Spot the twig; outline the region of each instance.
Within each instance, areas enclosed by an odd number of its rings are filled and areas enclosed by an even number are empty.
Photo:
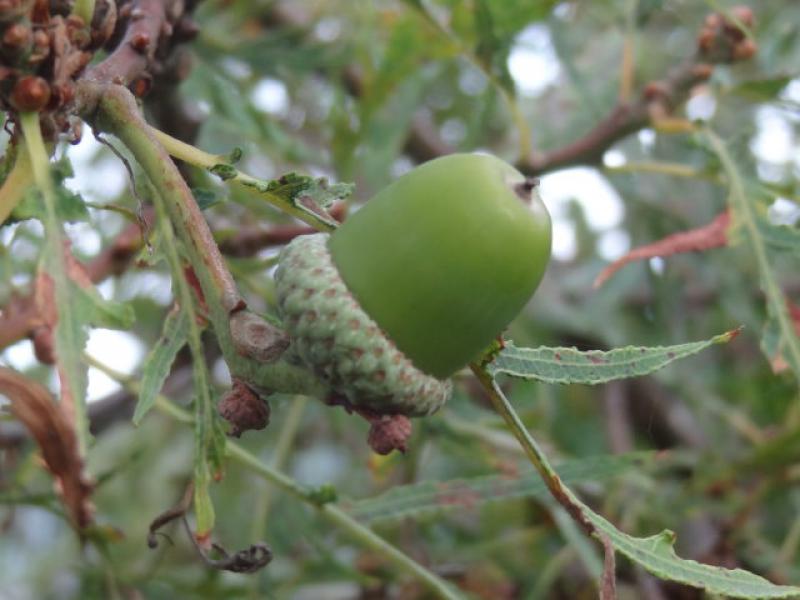
[[[161,34],[168,22],[168,11],[173,5],[178,6],[178,2],[167,0],[134,0],[130,3],[129,22],[124,35],[117,47],[105,60],[87,70],[82,79],[89,81],[121,84],[126,86],[131,84],[146,71],[154,57]]]

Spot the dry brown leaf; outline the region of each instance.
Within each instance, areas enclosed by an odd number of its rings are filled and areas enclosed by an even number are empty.
[[[593,288],[598,288],[624,266],[632,262],[658,257],[664,257],[681,253],[703,251],[726,246],[728,242],[727,233],[730,222],[730,213],[726,210],[715,218],[711,223],[699,228],[674,234],[648,245],[637,248],[629,252],[606,267],[594,281]]]
[[[39,445],[44,463],[54,477],[56,490],[61,498],[74,525],[80,531],[92,523],[94,508],[90,498],[94,486],[84,472],[84,463],[80,456],[76,434],[71,421],[65,413],[62,405],[54,402],[48,390],[40,384],[8,368],[0,367],[0,392],[10,400],[12,412],[26,428]]]

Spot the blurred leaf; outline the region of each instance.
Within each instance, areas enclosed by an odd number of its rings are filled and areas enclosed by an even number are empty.
[[[135,410],[132,421],[137,426],[153,406],[166,378],[170,371],[175,358],[180,349],[186,344],[188,332],[188,316],[186,312],[176,308],[170,311],[164,322],[162,335],[146,357],[142,366],[141,382]]]
[[[530,471],[520,475],[492,475],[439,482],[431,481],[394,487],[380,496],[340,505],[357,520],[372,523],[410,518],[421,518],[436,514],[475,509],[486,503],[526,497],[547,498],[549,493],[545,484],[537,472]],[[592,457],[568,461],[559,466],[558,472],[565,483],[580,483],[586,481],[601,482],[616,476],[634,467],[642,467],[652,463],[656,454],[646,452],[621,455]]]
[[[55,403],[49,391],[40,384],[8,368],[0,367],[0,393],[10,399],[12,412],[22,423],[39,446],[45,466],[52,474],[56,482],[55,487],[67,508],[74,527],[80,530],[92,524],[94,509],[90,497],[93,488],[84,471],[84,465],[72,419],[65,413],[66,405]]]
[[[775,225],[759,217],[757,220],[758,229],[765,242],[773,249],[797,253],[800,252],[800,229],[796,227],[787,225]]]
[[[60,160],[50,163],[56,198],[56,214],[59,220],[69,222],[89,220],[89,214],[83,199],[80,195],[73,192],[64,186],[64,180],[73,177],[74,173],[69,158],[65,154]],[[32,186],[25,194],[22,200],[12,212],[13,217],[16,221],[34,218],[44,221],[45,217],[45,205],[40,191]]]
[[[76,285],[73,292],[82,296],[85,300],[80,304],[88,311],[84,314],[86,321],[96,327],[102,327],[112,329],[125,330],[130,329],[135,320],[135,313],[131,304],[107,300],[102,297],[95,286],[81,287]]]
[[[518,348],[509,342],[487,367],[489,373],[494,377],[500,373],[527,379],[533,379],[547,383],[598,384],[614,380],[646,375],[656,371],[675,361],[695,354],[715,344],[726,343],[736,337],[740,330],[736,329],[704,341],[661,347],[631,347],[619,348],[608,351],[579,351],[575,348],[555,348],[551,347],[529,348]]]
[[[785,75],[762,79],[756,79],[742,82],[725,90],[727,93],[742,96],[753,102],[762,102],[772,100],[786,87],[793,78],[793,76]]]
[[[192,188],[192,193],[200,209],[204,211],[223,202],[224,202],[224,195],[219,191],[206,188]]]
[[[784,295],[774,267],[770,261],[766,246],[766,242],[759,227],[759,218],[753,198],[746,193],[744,182],[741,175],[741,170],[723,141],[711,129],[705,129],[705,136],[713,151],[718,157],[728,180],[729,190],[728,203],[733,217],[730,232],[739,231],[745,238],[757,265],[761,282],[767,301],[768,318],[774,320],[779,339],[777,344],[784,349],[783,356],[794,374],[796,380],[800,382],[800,337],[796,333],[788,313]]]

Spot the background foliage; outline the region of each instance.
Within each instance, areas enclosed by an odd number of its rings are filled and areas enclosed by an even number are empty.
[[[594,508],[628,534],[646,537],[667,528],[676,531],[679,555],[715,565],[746,568],[779,583],[800,583],[800,537],[798,365],[794,363],[798,254],[800,5],[764,1],[750,3],[757,21],[750,32],[759,49],[750,60],[721,66],[666,118],[636,129],[603,154],[579,159],[585,170],[544,174],[541,188],[556,220],[557,254],[537,295],[507,333],[517,346],[575,346],[582,350],[684,344],[744,326],[740,336],[648,376],[590,387],[500,379],[509,398],[570,485]],[[662,0],[579,2],[452,0],[390,2],[205,0],[195,12],[200,34],[190,46],[195,62],[180,89],[180,109],[160,87],[144,103],[150,123],[176,135],[198,126],[194,145],[214,155],[244,150],[238,169],[267,180],[292,171],[355,183],[354,201],[361,202],[441,144],[454,151],[487,150],[516,163],[583,137],[621,98],[638,99],[642,89],[691,57],[707,13],[732,8],[733,2]],[[147,549],[148,524],[181,497],[194,467],[192,429],[154,410],[132,425],[133,397],[123,390],[89,405],[99,415],[87,466],[95,479],[96,532],[81,550],[31,443],[21,443],[14,421],[0,423],[3,465],[0,475],[2,597],[418,598],[426,592],[380,557],[339,532],[317,512],[257,478],[252,470],[228,461],[223,480],[210,486],[217,519],[213,536],[229,549],[266,539],[276,558],[257,574],[233,574],[206,568],[180,527],[168,528],[157,549]],[[377,457],[364,443],[368,425],[342,411],[294,396],[271,397],[272,422],[266,431],[245,434],[241,446],[308,486],[334,485],[342,508],[465,592],[486,598],[595,598],[603,554],[554,503],[474,381],[464,372],[452,401],[434,417],[416,421],[408,454]],[[250,189],[225,185],[203,170],[185,170],[249,306],[270,313],[274,297],[271,278],[279,233],[294,225]],[[58,207],[78,259],[90,262],[111,246],[139,209],[129,185],[112,186],[119,160],[85,134],[77,153],[59,145],[64,182],[81,196],[59,195]],[[132,267],[100,283],[101,294],[128,307],[102,322],[132,335],[104,347],[94,358],[110,363],[124,346],[133,352],[118,368],[140,374],[145,352],[156,344],[172,299],[161,234],[155,233]],[[5,305],[32,283],[45,238],[38,197],[28,197],[0,231],[0,301]],[[597,289],[592,284],[604,267],[627,251],[712,222],[729,205],[733,220],[702,253],[681,254],[628,265]],[[658,580],[622,558],[617,570],[620,598],[702,598],[704,592]],[[47,384],[56,385],[51,368],[27,359],[32,342],[24,340],[5,350],[0,360]],[[164,393],[185,406],[192,400],[183,350]],[[230,384],[211,337],[204,338],[218,397]],[[518,473],[517,486],[504,486],[502,474]],[[247,237],[255,225],[270,235]],[[570,178],[590,184],[565,189]],[[673,242],[661,256],[683,249]],[[79,173],[69,179],[69,158]]]

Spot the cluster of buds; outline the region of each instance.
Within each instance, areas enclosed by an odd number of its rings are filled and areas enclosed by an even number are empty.
[[[752,10],[746,6],[739,6],[731,9],[727,16],[720,13],[714,13],[707,16],[697,39],[699,53],[706,59],[715,62],[734,62],[746,60],[754,56],[757,51],[757,46],[751,37],[747,35],[747,30],[752,28],[754,24],[754,16]]]
[[[0,0],[0,107],[4,110],[48,113],[54,133],[68,129],[67,110],[74,98],[74,79],[90,61],[94,51],[105,43],[113,32],[116,19],[116,4],[112,1],[98,2],[93,22],[87,25],[81,17],[70,13],[72,3],[54,1]]]

